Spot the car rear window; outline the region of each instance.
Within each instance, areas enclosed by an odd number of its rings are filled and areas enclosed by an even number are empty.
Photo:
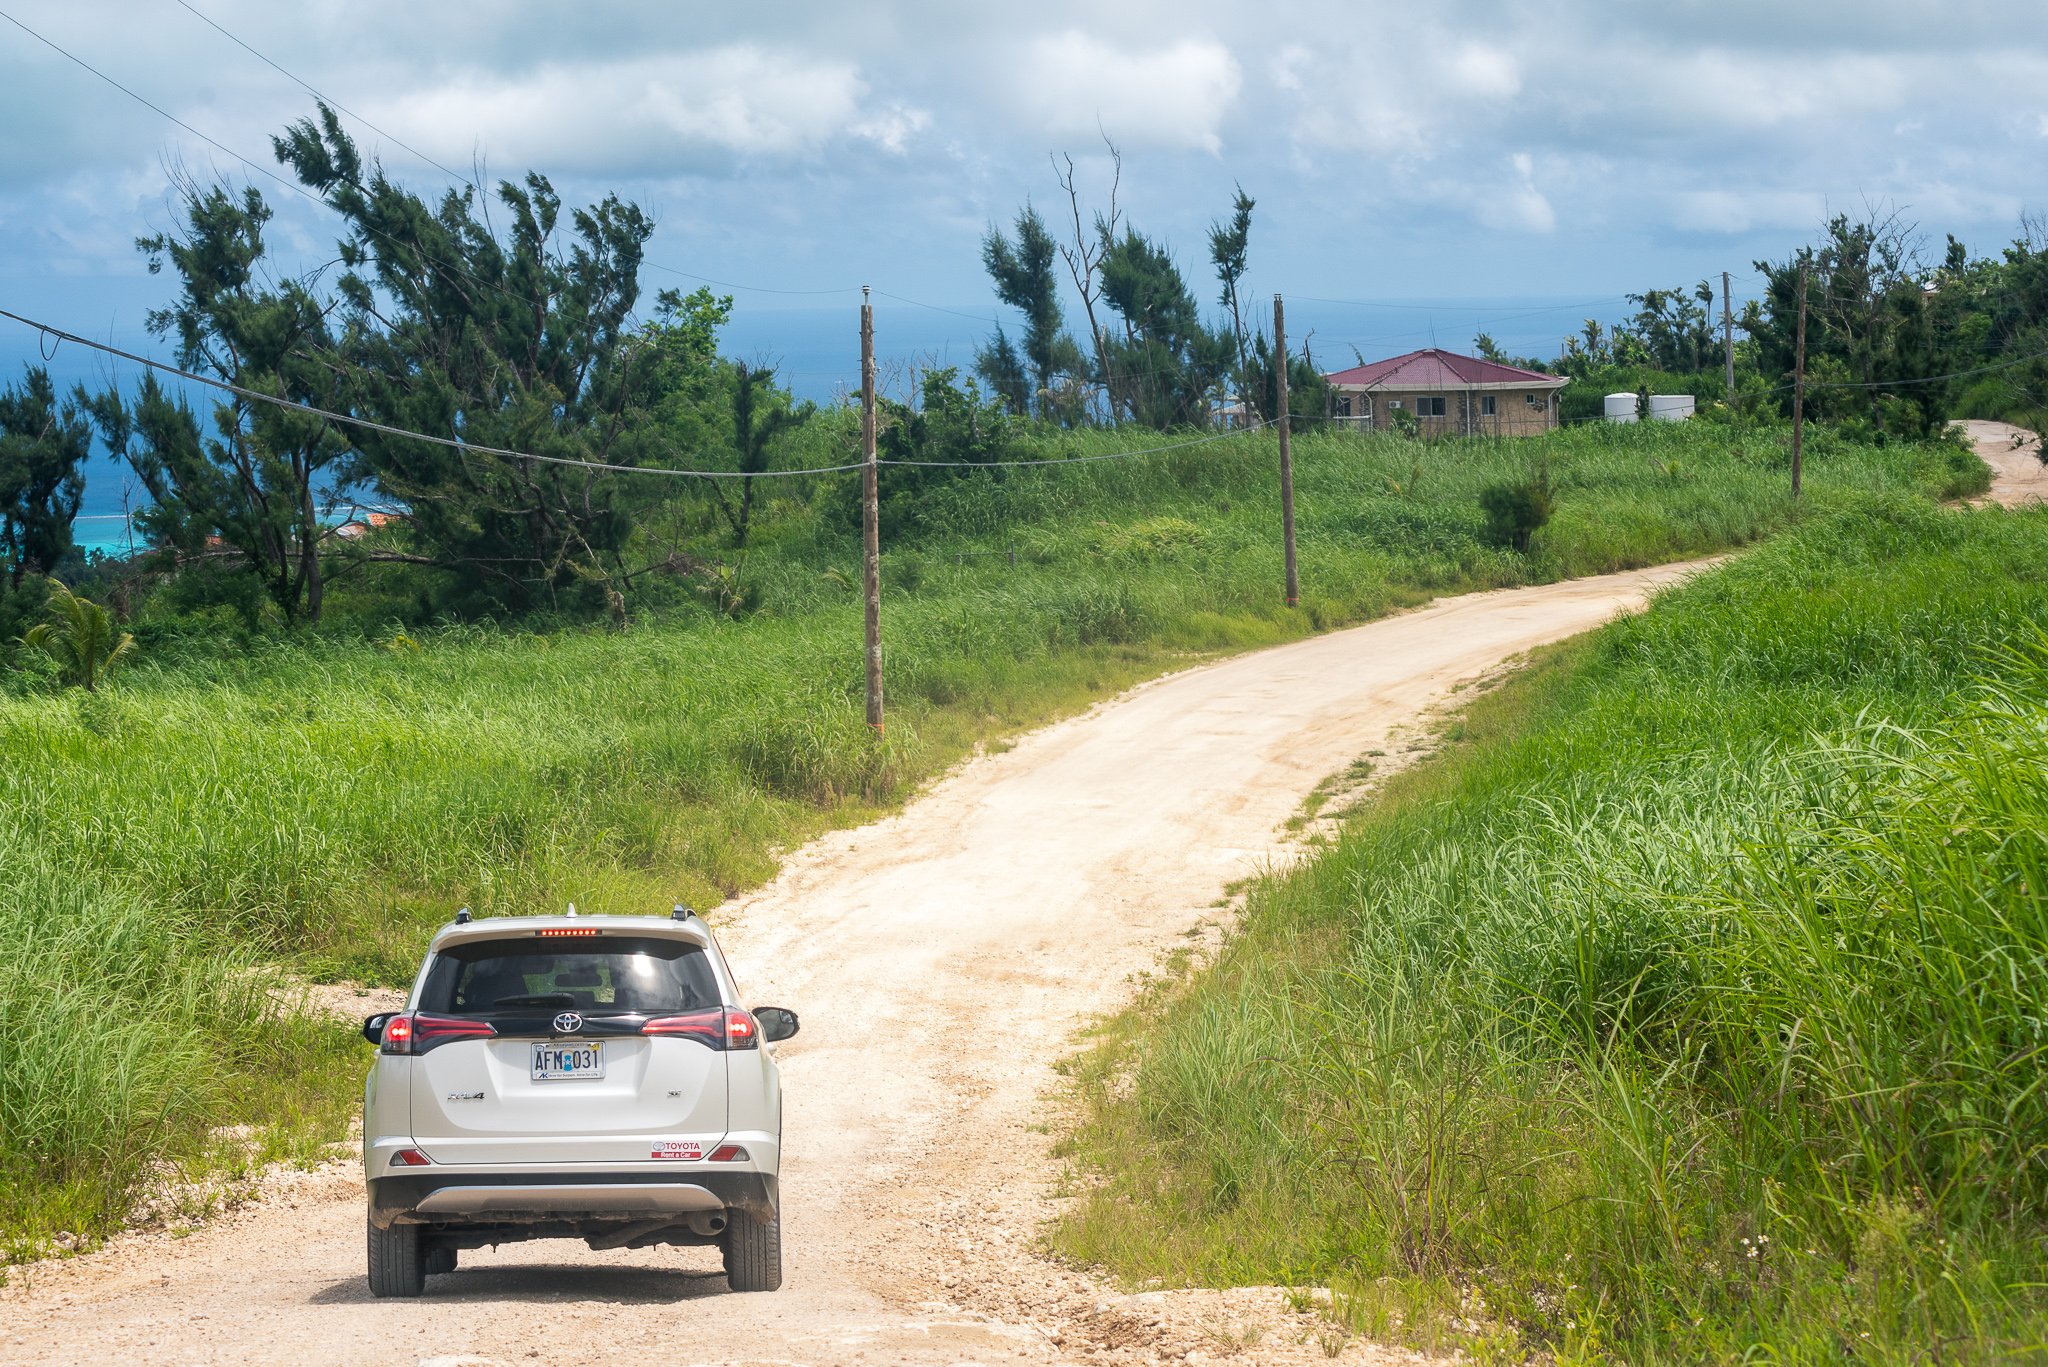
[[[676,939],[607,936],[599,943],[569,948],[527,938],[474,941],[450,946],[435,957],[424,986],[420,1010],[455,1015],[499,1015],[570,1009],[589,1015],[678,1013],[720,1005],[720,994],[708,958],[700,946]]]

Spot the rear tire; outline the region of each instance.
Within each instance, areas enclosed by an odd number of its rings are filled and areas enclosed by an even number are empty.
[[[450,1273],[456,1270],[458,1263],[457,1249],[446,1247],[437,1247],[425,1251],[423,1268],[425,1275],[440,1275]]]
[[[734,1292],[767,1292],[779,1289],[782,1279],[779,1212],[765,1224],[757,1222],[749,1214],[735,1211],[732,1216],[722,1242],[723,1260],[730,1288]]]
[[[368,1285],[374,1297],[417,1297],[423,1294],[428,1256],[422,1246],[420,1226],[395,1223],[386,1229],[379,1229],[372,1223],[367,1226]]]

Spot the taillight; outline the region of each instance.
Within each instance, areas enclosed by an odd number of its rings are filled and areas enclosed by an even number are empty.
[[[693,1039],[715,1050],[737,1050],[758,1048],[758,1029],[749,1012],[734,1008],[717,1008],[680,1015],[651,1019],[642,1026],[642,1034],[653,1036],[678,1036]]]
[[[415,1149],[405,1149],[394,1153],[389,1166],[425,1166],[431,1164],[431,1160],[421,1152]]]
[[[494,1026],[485,1021],[420,1013],[394,1016],[385,1027],[380,1048],[384,1054],[422,1054],[442,1044],[463,1040],[491,1038],[497,1034]]]
[[[650,1036],[678,1036],[692,1039],[715,1050],[723,1048],[722,1020],[724,1012],[714,1009],[679,1015],[650,1019],[642,1027],[642,1034]]]
[[[756,1023],[750,1013],[740,1009],[728,1008],[725,1013],[725,1031],[727,1039],[726,1047],[730,1049],[753,1049],[758,1047],[758,1035]]]
[[[708,1162],[735,1162],[748,1161],[749,1155],[742,1146],[727,1144],[716,1149],[709,1155]]]

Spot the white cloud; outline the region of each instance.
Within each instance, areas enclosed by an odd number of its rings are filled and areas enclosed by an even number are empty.
[[[1121,145],[1221,152],[1221,124],[1240,93],[1243,75],[1237,59],[1219,41],[1188,38],[1163,48],[1133,52],[1118,50],[1089,35],[1070,31],[1028,43],[1014,84],[1017,100],[1041,131],[1062,135],[1094,135],[1098,126]]]
[[[1556,227],[1556,215],[1548,200],[1535,185],[1533,159],[1526,152],[1512,155],[1513,180],[1500,193],[1490,193],[1481,188],[1476,195],[1476,209],[1481,220],[1490,226],[1536,233],[1549,233]]]
[[[1671,200],[1670,223],[1681,230],[1718,233],[1744,233],[1759,227],[1802,229],[1816,225],[1825,214],[1825,198],[1815,193],[1714,189],[1679,192]]]
[[[1451,73],[1464,93],[1481,98],[1503,100],[1518,94],[1522,87],[1520,67],[1513,55],[1498,49],[1474,43],[1461,48],[1450,65]]]
[[[868,88],[852,63],[809,59],[745,44],[694,53],[656,55],[604,63],[549,65],[518,75],[470,74],[372,108],[373,121],[442,158],[466,160],[473,147],[481,146],[495,162],[585,170],[702,171],[743,158],[785,160],[811,155],[841,137],[867,141],[894,153],[930,122],[927,114],[899,103],[877,111],[864,108]]]

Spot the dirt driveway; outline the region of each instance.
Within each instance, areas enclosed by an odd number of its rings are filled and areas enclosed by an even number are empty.
[[[2048,469],[2039,458],[2039,438],[2035,433],[2007,423],[1983,420],[1967,420],[1962,423],[1973,443],[1977,453],[1994,470],[1993,485],[1986,498],[2006,506],[2048,500]]]
[[[1322,1361],[1338,1343],[1274,1289],[1124,1294],[1031,1254],[1056,1172],[1043,1125],[1056,1062],[1089,1019],[1118,1005],[1163,952],[1213,937],[1224,885],[1289,855],[1283,824],[1314,784],[1370,749],[1396,750],[1424,707],[1513,654],[1596,626],[1689,571],[1681,566],[1445,600],[1423,610],[1158,680],[962,767],[892,820],[830,837],[796,855],[773,885],[713,915],[751,1002],[796,1007],[805,1029],[780,1049],[787,1099],[784,1183],[787,1282],[778,1294],[730,1295],[712,1249],[609,1251],[556,1241],[469,1252],[418,1301],[372,1301],[364,1287],[362,1189],[351,1164],[334,1164],[184,1238],[133,1237],[83,1257],[17,1271],[0,1298],[0,1363],[375,1365],[785,1363],[1236,1360],[1261,1363]],[[1352,1343],[1343,1360],[1396,1361],[1410,1355]]]

